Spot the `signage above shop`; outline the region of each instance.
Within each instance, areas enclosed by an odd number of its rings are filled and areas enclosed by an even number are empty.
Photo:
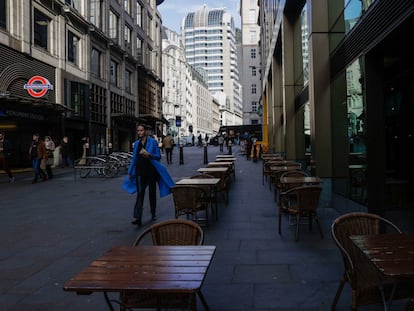
[[[24,89],[26,89],[29,94],[30,95],[35,98],[39,98],[44,96],[49,90],[53,90],[53,85],[45,78],[41,76],[34,76],[29,79],[28,83],[24,85]]]

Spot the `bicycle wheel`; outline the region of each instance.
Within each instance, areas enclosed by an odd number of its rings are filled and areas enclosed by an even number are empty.
[[[106,177],[115,177],[118,173],[118,169],[115,165],[108,163],[108,165],[107,163],[103,169],[103,175]]]
[[[89,168],[81,168],[80,171],[80,177],[82,178],[86,178],[90,173],[91,169]]]

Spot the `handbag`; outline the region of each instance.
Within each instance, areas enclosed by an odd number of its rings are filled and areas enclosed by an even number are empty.
[[[47,161],[47,165],[53,165],[54,163],[54,158],[48,158]]]
[[[40,168],[43,169],[41,170],[46,169],[47,164],[47,160],[46,159],[42,159],[40,163]]]
[[[132,194],[136,193],[137,189],[136,187],[136,183],[135,176],[131,179],[130,180],[129,175],[127,175],[124,180],[122,184],[122,189],[123,189],[130,194]]]

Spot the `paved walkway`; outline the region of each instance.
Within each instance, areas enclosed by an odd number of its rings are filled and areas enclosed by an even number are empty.
[[[65,282],[113,245],[130,245],[142,230],[130,224],[135,196],[127,194],[120,188],[125,172],[114,178],[105,178],[97,176],[74,180],[72,170],[55,169],[55,179],[31,185],[31,172],[17,174],[15,183],[9,184],[5,175],[0,175],[0,276],[0,309],[6,311],[63,310],[84,311],[107,310],[102,294],[97,293],[87,296],[78,296],[71,292],[63,292],[62,287]],[[203,287],[203,292],[212,311],[225,311],[229,310],[246,311],[260,310],[273,311],[313,311],[328,310],[343,270],[340,255],[330,236],[330,224],[338,215],[322,197],[319,213],[326,239],[321,239],[317,229],[310,233],[305,225],[301,229],[299,242],[294,241],[294,227],[284,223],[281,236],[277,232],[277,209],[273,196],[267,184],[262,185],[261,162],[254,163],[239,154],[237,145],[232,149],[237,156],[236,167],[236,180],[231,187],[228,208],[220,203],[218,222],[211,217],[210,226],[205,229],[205,244],[213,244],[217,246],[216,254]],[[203,166],[204,155],[203,148],[184,147],[184,165],[178,165],[178,149],[174,150],[173,163],[168,169],[175,180],[196,174],[196,169]],[[157,210],[158,220],[174,218],[172,196],[158,200]],[[341,311],[350,310],[350,290],[346,287],[340,300],[337,310]],[[219,152],[218,147],[208,147],[208,157],[211,162]],[[150,213],[147,205],[144,209],[144,227],[150,224]],[[381,306],[377,305],[358,309],[362,310],[381,310]],[[402,310],[401,304],[395,304],[393,310]]]

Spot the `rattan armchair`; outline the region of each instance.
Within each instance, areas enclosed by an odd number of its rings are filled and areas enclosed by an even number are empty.
[[[175,210],[175,217],[176,219],[184,215],[188,218],[198,223],[204,222],[207,227],[208,225],[209,204],[207,199],[211,195],[202,187],[191,185],[177,185],[173,187],[172,186],[171,190],[173,197],[174,204]],[[204,217],[200,216],[201,213],[203,213]]]
[[[142,245],[150,236],[151,240],[150,244],[155,245],[203,245],[204,241],[204,233],[202,227],[193,221],[182,219],[171,219],[154,224],[146,229],[138,236],[133,245],[135,246]]]
[[[299,230],[300,222],[302,217],[309,217],[309,230],[312,231],[312,224],[314,220],[317,224],[321,236],[323,239],[323,233],[317,215],[317,208],[319,203],[320,195],[322,188],[319,186],[303,186],[290,189],[284,192],[284,199],[279,202],[279,209],[278,230],[281,235],[281,227],[282,217],[285,215],[291,216],[290,215],[296,216],[296,231],[295,238],[297,242],[299,238]]]
[[[220,182],[218,184],[216,188],[216,192],[222,194],[226,207],[228,204],[228,194],[230,187],[231,182],[230,173],[228,172],[224,174],[220,172],[209,172],[209,175],[213,176],[215,178],[220,178]]]
[[[204,241],[204,235],[203,230],[199,225],[192,221],[181,219],[174,219],[164,221],[154,224],[145,230],[138,236],[133,245],[135,246],[147,244],[149,239],[153,241],[148,244],[157,245],[203,245]],[[154,307],[166,309],[194,309],[195,301],[195,295],[185,293],[181,294],[173,294],[168,292],[161,294],[141,294],[126,292],[120,293],[120,311],[130,310],[134,308],[154,308]]]
[[[344,286],[347,282],[352,289],[351,300],[351,310],[357,310],[357,306],[372,304],[377,304],[382,303],[382,298],[378,286],[378,274],[374,266],[369,261],[353,243],[349,237],[353,235],[369,235],[389,233],[401,233],[400,229],[390,221],[376,214],[359,212],[353,212],[341,216],[334,220],[331,229],[332,236],[341,253],[344,265],[344,272],[330,310],[335,310],[338,301],[342,292]],[[396,299],[407,298],[412,297],[413,289],[413,284],[399,284],[396,291],[393,296]],[[383,279],[384,292],[386,297],[389,297],[392,289],[393,281],[391,280]]]
[[[281,173],[278,181],[276,182],[275,187],[275,191],[274,196],[275,194],[275,200],[280,203],[281,197],[283,197],[284,192],[292,188],[303,186],[303,183],[299,184],[292,184],[286,185],[288,184],[282,184],[280,181],[281,178],[286,177],[305,177],[309,176],[305,171],[300,170],[296,170],[292,171],[288,171],[284,172]]]
[[[205,198],[206,202],[210,204],[211,208],[212,211],[216,218],[217,219],[218,219],[217,200],[216,190],[214,187],[208,186],[199,186],[205,189],[206,193],[208,193],[208,197]],[[201,174],[196,174],[190,177],[192,179],[208,179],[215,178],[214,176],[206,173],[199,173]]]

